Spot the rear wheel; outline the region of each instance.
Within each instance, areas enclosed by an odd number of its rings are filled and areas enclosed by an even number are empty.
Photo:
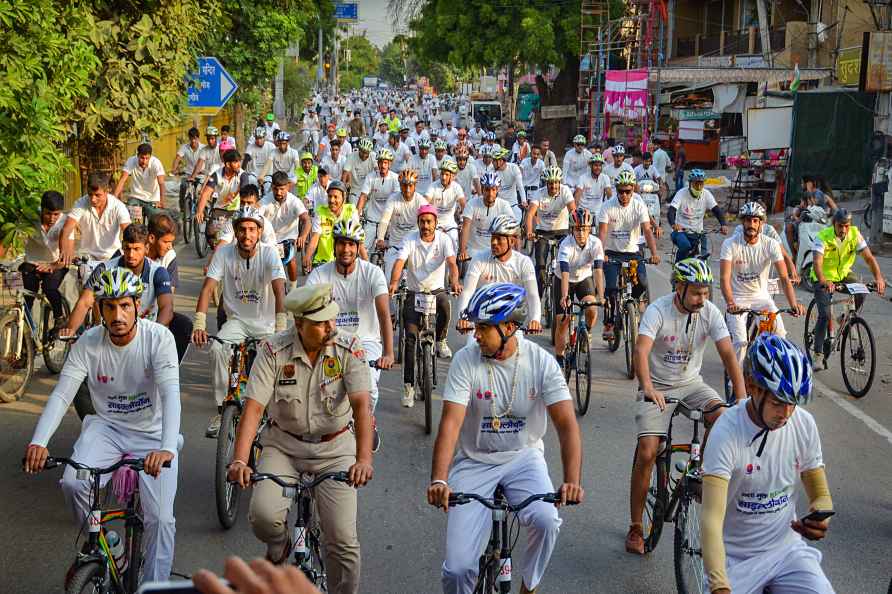
[[[860,398],[866,395],[871,388],[875,373],[876,363],[874,356],[875,350],[875,342],[871,330],[865,321],[859,317],[852,317],[843,330],[840,354],[840,361],[843,379],[849,393],[856,398]]]
[[[665,517],[665,509],[668,502],[669,465],[670,461],[669,456],[665,453],[658,456],[654,464],[651,474],[651,480],[647,493],[643,518],[643,532],[645,543],[645,551],[649,552],[655,549],[661,536]]]
[[[8,311],[0,321],[0,345],[10,345],[0,357],[0,402],[11,402],[17,400],[24,392],[33,373],[35,351],[30,328],[25,322],[19,324],[18,317],[20,310],[14,309]],[[21,349],[16,348],[19,341],[21,341]]]
[[[46,302],[43,309],[44,313],[44,333],[42,349],[44,364],[49,371],[54,374],[58,374],[61,370],[67,358],[71,345],[70,341],[65,341],[57,339],[57,332],[58,328],[54,327],[49,330],[49,322],[53,317],[51,309]],[[62,299],[61,304],[64,318],[67,319],[70,314],[70,308],[66,299]]]
[[[227,478],[228,466],[232,460],[234,452],[235,437],[239,416],[238,406],[234,404],[227,404],[223,409],[220,429],[217,439],[217,444],[215,474],[215,495],[218,519],[225,530],[231,528],[236,522],[241,492],[240,487],[236,484],[228,482]]]
[[[575,355],[575,377],[576,399],[576,411],[579,416],[585,415],[589,407],[591,391],[591,365],[590,340],[587,331],[585,334],[579,333],[577,336]]]
[[[84,565],[76,570],[68,581],[66,588],[66,594],[104,594],[111,593],[113,589],[104,567],[98,560]]]
[[[432,431],[432,400],[433,382],[432,349],[430,343],[424,343],[421,347],[421,361],[416,360],[416,366],[420,366],[422,374],[419,382],[421,385],[425,411],[425,433],[429,435]]]
[[[689,494],[685,494],[680,501],[675,523],[674,536],[674,562],[677,590],[679,594],[701,594],[703,590],[704,575],[701,540],[700,539],[700,506]]]

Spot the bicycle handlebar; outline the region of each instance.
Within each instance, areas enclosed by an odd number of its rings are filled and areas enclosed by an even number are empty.
[[[339,472],[330,472],[321,474],[311,481],[305,482],[296,481],[292,482],[286,481],[283,476],[267,473],[252,473],[250,480],[252,484],[266,480],[270,480],[284,488],[295,488],[299,490],[307,490],[315,487],[322,482],[329,479],[340,482],[349,483],[349,474],[343,470]]]
[[[530,496],[517,505],[512,505],[506,502],[498,504],[491,498],[486,498],[474,493],[468,493],[456,492],[449,495],[449,506],[463,505],[473,501],[477,501],[486,507],[493,510],[503,510],[513,513],[517,513],[536,501],[543,501],[547,503],[556,503],[561,500],[561,496],[559,492],[536,494]],[[576,504],[576,502],[568,502],[568,504]]]
[[[104,468],[94,468],[65,457],[48,457],[45,462],[44,469],[52,469],[61,466],[70,466],[78,470],[86,470],[93,474],[108,474],[113,472],[124,466],[128,466],[137,471],[143,471],[145,458],[133,459],[131,458],[123,459],[108,467]],[[171,462],[167,461],[163,463],[163,467],[167,468],[171,468]]]

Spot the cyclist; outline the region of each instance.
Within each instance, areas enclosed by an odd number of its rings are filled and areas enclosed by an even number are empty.
[[[94,172],[88,176],[86,185],[88,193],[76,201],[66,218],[59,236],[60,261],[63,266],[68,266],[74,257],[75,237],[76,229],[80,232],[80,250],[86,253],[89,258],[96,260],[106,260],[120,253],[120,234],[131,222],[130,214],[126,206],[113,195],[108,192],[108,179],[105,174]]]
[[[500,215],[509,215],[516,221],[518,220],[509,204],[498,196],[501,179],[494,171],[482,174],[480,179],[481,195],[470,200],[462,213],[462,227],[460,236],[459,259],[464,260],[470,259],[469,250],[474,252],[484,250],[489,247],[492,221]]]
[[[582,175],[577,181],[574,196],[576,203],[590,211],[596,218],[604,201],[612,196],[613,192],[611,178],[603,172],[604,158],[600,153],[593,153],[589,160],[589,171]]]
[[[254,470],[247,464],[258,427],[265,408],[270,422],[262,434],[263,454],[257,464],[257,472],[291,476],[303,473],[319,474],[334,471],[347,471],[351,484],[331,480],[323,482],[314,489],[314,504],[326,543],[323,552],[330,592],[341,594],[355,594],[359,591],[360,547],[357,531],[357,489],[372,480],[372,435],[369,404],[369,368],[363,357],[359,338],[347,334],[337,335],[335,319],[339,312],[338,304],[332,299],[332,286],[325,283],[296,288],[289,293],[286,303],[295,325],[263,342],[251,371],[227,478],[247,488]],[[256,537],[267,545],[267,561],[283,565],[292,549],[286,521],[292,498],[270,480],[254,485],[248,516]]]
[[[814,258],[812,273],[812,279],[815,283],[814,294],[818,309],[818,315],[814,330],[814,360],[815,370],[827,368],[827,358],[829,354],[829,344],[825,344],[832,294],[838,287],[848,282],[857,282],[851,271],[856,259],[856,255],[860,254],[870,269],[876,281],[878,294],[885,294],[886,281],[874,256],[857,227],[853,226],[851,213],[846,208],[837,208],[832,218],[832,225],[819,232],[812,247]],[[854,296],[857,309],[861,307],[865,297],[863,293]]]
[[[448,236],[437,229],[437,209],[430,205],[423,205],[417,211],[418,231],[411,233],[404,238],[389,278],[389,292],[392,297],[396,293],[399,281],[405,267],[408,292],[401,315],[405,333],[405,343],[403,367],[404,394],[402,400],[403,407],[414,407],[415,347],[418,333],[419,315],[415,308],[415,296],[418,291],[429,291],[436,295],[436,355],[442,358],[450,358],[452,354],[447,343],[447,336],[451,311],[449,296],[444,287],[447,269],[452,291],[457,294],[461,292],[453,244]]]
[[[264,217],[264,221],[270,223],[278,243],[290,242],[290,250],[297,251],[304,249],[310,230],[310,216],[303,202],[296,196],[288,191],[288,178],[283,172],[277,172],[273,177],[271,194],[263,199],[259,205],[260,214]],[[294,283],[297,279],[298,257],[293,252],[286,271],[290,281]]]
[[[591,234],[594,218],[591,212],[580,206],[574,210],[570,218],[572,236],[565,237],[559,245],[553,268],[553,312],[565,312],[556,316],[557,328],[555,335],[555,357],[562,368],[567,344],[570,318],[569,311],[574,298],[582,303],[594,303],[603,299],[604,285],[601,275],[604,259],[604,251],[600,240]],[[589,306],[584,313],[590,336],[597,319],[597,309]],[[597,270],[598,276],[593,283],[593,270]]]
[[[217,142],[219,134],[218,128],[209,125],[206,129],[206,144],[198,150],[198,157],[194,167],[191,171],[187,181],[194,182],[199,176],[209,174],[224,164],[223,163]]]
[[[604,322],[603,339],[609,341],[613,339],[614,325],[614,316],[619,315],[617,302],[618,288],[618,280],[622,263],[640,258],[641,254],[638,239],[643,234],[651,255],[650,262],[657,266],[661,260],[651,228],[651,221],[647,207],[642,200],[633,197],[636,182],[633,172],[623,171],[615,178],[616,197],[607,200],[603,205],[598,216],[599,229],[598,236],[605,250],[606,261],[604,267],[606,294],[609,303]],[[642,260],[637,267],[638,282],[633,288],[633,296],[640,298],[647,293],[646,265]]]
[[[389,246],[385,253],[385,277],[389,278],[405,237],[417,229],[417,215],[419,208],[429,204],[428,200],[416,191],[418,175],[414,169],[405,169],[399,174],[400,186],[400,192],[390,196],[387,201],[379,223],[377,227],[376,250],[385,250],[385,237],[389,237]]]
[[[264,190],[269,191],[269,186],[266,177],[272,173],[271,169],[272,163],[270,158],[276,149],[275,145],[266,139],[266,132],[264,127],[257,127],[254,131],[254,142],[247,145],[245,149],[246,163],[242,166],[246,171],[255,175],[264,184]]]
[[[673,230],[671,238],[677,249],[676,262],[685,259],[696,249],[695,242],[700,241],[699,252],[702,257],[707,251],[707,237],[703,231],[704,216],[707,210],[711,211],[720,224],[720,234],[727,235],[727,229],[723,213],[711,192],[704,188],[705,178],[705,172],[700,169],[692,169],[689,175],[689,184],[677,192],[670,204],[667,214],[667,219]]]
[[[634,169],[631,164],[625,162],[625,149],[623,144],[617,144],[612,148],[611,155],[612,162],[607,162],[604,166],[604,173],[612,180],[616,179],[617,175],[622,171],[628,171],[634,175]]]
[[[425,196],[428,202],[436,207],[438,211],[438,228],[443,231],[452,239],[454,249],[458,250],[459,231],[457,225],[456,213],[460,213],[465,209],[466,199],[463,188],[455,180],[458,170],[458,163],[450,156],[446,156],[440,163],[439,167],[440,171],[439,179],[430,186]]]
[[[408,163],[408,168],[415,170],[418,174],[418,190],[423,196],[427,191],[435,179],[437,179],[437,167],[436,158],[430,154],[431,141],[427,139],[421,139],[418,143],[418,154],[411,157]]]
[[[709,447],[704,450],[701,522],[703,573],[713,594],[727,594],[731,592],[808,592],[830,594],[834,589],[820,568],[821,552],[805,543],[801,537],[815,541],[825,538],[830,520],[799,519],[796,502],[799,481],[803,486],[810,511],[832,511],[833,504],[825,472],[820,438],[814,417],[799,406],[808,404],[813,389],[812,368],[807,355],[787,339],[763,333],[749,349],[744,374],[748,397],[744,405],[729,409],[714,426],[710,434]]]
[[[144,581],[166,580],[170,577],[175,545],[174,501],[177,487],[178,450],[181,446],[180,425],[181,412],[179,372],[173,335],[161,325],[138,317],[139,302],[144,289],[139,277],[124,269],[116,268],[102,272],[96,295],[103,323],[90,329],[72,346],[56,385],[49,398],[25,453],[25,472],[36,473],[43,469],[48,455],[47,445],[63,419],[82,382],[86,381],[96,414],[85,418],[71,457],[78,462],[93,467],[109,466],[128,456],[145,457],[145,470],[139,474],[139,491],[145,531]],[[82,527],[89,509],[91,486],[90,480],[78,480],[76,469],[66,466],[61,482],[62,490],[78,525]],[[171,468],[161,469],[165,462],[170,462]]]
[[[284,308],[284,286],[285,274],[275,247],[263,244],[258,240],[265,221],[256,208],[247,207],[237,210],[232,220],[236,241],[215,252],[208,269],[198,300],[193,325],[192,342],[200,348],[208,343],[206,316],[211,297],[218,284],[222,283],[223,304],[228,315],[227,320],[217,331],[218,338],[227,343],[237,343],[249,337],[261,338],[285,329],[287,318]],[[222,404],[229,384],[229,370],[230,350],[214,340],[209,346],[213,365],[212,383],[218,413],[210,420],[205,436],[215,438],[220,429]]]
[[[545,168],[545,164],[541,157],[541,149],[537,144],[531,147],[529,156],[521,160],[519,166],[521,170],[524,188],[526,196],[532,196],[541,189],[541,178]]]
[[[527,239],[535,242],[534,251],[540,294],[544,291],[544,284],[547,280],[546,262],[550,239],[554,239],[559,243],[567,236],[569,227],[569,212],[575,211],[576,205],[573,193],[568,186],[562,183],[563,173],[559,167],[545,169],[543,179],[547,186],[531,198],[526,224]],[[538,216],[538,223],[534,233],[533,225]]]
[[[549,353],[517,332],[527,316],[526,291],[509,283],[493,283],[477,290],[461,316],[475,325],[475,343],[461,349],[450,366],[443,396],[444,406],[434,447],[430,484],[427,489],[427,502],[448,512],[445,559],[441,573],[444,593],[471,593],[475,589],[479,554],[489,533],[491,512],[479,504],[448,508],[450,492],[474,492],[490,498],[500,484],[510,504],[517,504],[531,494],[554,491],[543,452],[547,418],[555,425],[560,441],[564,475],[560,490],[560,504],[581,502],[584,496],[581,481],[581,441],[571,397],[559,367]],[[555,506],[537,501],[518,513],[518,521],[528,528],[527,545],[521,570],[523,594],[535,592],[554,549],[561,522]]]
[[[379,395],[378,384],[381,369],[390,369],[394,362],[393,341],[393,330],[390,316],[388,287],[383,273],[380,268],[358,257],[360,247],[364,245],[364,231],[359,221],[341,220],[336,223],[333,230],[335,259],[313,270],[307,280],[307,285],[326,283],[332,285],[332,295],[340,310],[336,318],[336,325],[339,331],[355,334],[360,340],[365,359],[376,364],[371,371],[370,406],[374,436],[373,451],[379,451],[380,437],[376,425],[374,415]],[[374,303],[374,310],[368,306]]]
[[[718,308],[708,300],[709,287],[714,281],[709,265],[695,257],[676,263],[673,272],[674,291],[653,301],[646,309],[641,319],[634,360],[639,387],[635,420],[637,428],[637,444],[631,476],[630,501],[631,524],[625,542],[626,552],[641,554],[645,552],[642,523],[646,497],[653,467],[661,442],[665,437],[675,405],[666,405],[665,397],[678,398],[691,408],[703,410],[723,402],[714,389],[704,382],[700,374],[707,341],[713,341],[733,385],[733,392],[738,402],[746,397],[742,374],[722,314]],[[720,408],[704,417],[707,431],[724,409]]]
[[[530,257],[516,250],[513,246],[521,232],[520,226],[512,214],[504,214],[494,217],[490,225],[490,251],[480,251],[475,254],[468,267],[462,292],[458,305],[458,311],[464,311],[471,297],[479,288],[492,283],[510,283],[524,288],[527,292],[528,308],[527,331],[534,334],[541,331],[541,306],[534,265]],[[473,323],[463,318],[459,318],[456,327],[462,334],[473,330]]]
[[[517,220],[523,221],[523,209],[528,208],[527,197],[524,189],[523,178],[520,168],[515,164],[509,162],[510,150],[501,147],[493,148],[493,171],[500,177],[499,196],[510,205]]]
[[[35,229],[28,237],[25,244],[25,261],[20,267],[24,288],[28,291],[36,293],[42,288],[44,294],[50,302],[53,312],[54,322],[53,326],[57,328],[64,326],[66,322],[62,303],[64,298],[59,288],[69,268],[59,263],[59,237],[65,224],[66,216],[63,212],[64,206],[64,196],[56,191],[46,191],[41,197],[40,220]],[[33,307],[34,297],[26,294],[25,299],[29,308]]]
[[[400,185],[398,175],[390,170],[390,166],[395,157],[389,148],[384,148],[377,152],[377,170],[367,176],[362,186],[356,206],[357,212],[364,217],[366,238],[366,250],[374,249],[374,243],[377,237],[376,228],[384,209],[386,202],[390,196],[400,190]]]
[[[213,197],[212,209],[225,211],[229,215],[239,207],[239,193],[241,188],[255,177],[241,170],[241,156],[237,150],[231,149],[224,153],[223,157],[224,165],[211,173],[207,178],[196,207],[196,221],[200,224],[205,220],[205,208],[209,200]]]
[[[726,322],[737,352],[738,360],[742,362],[748,340],[746,325],[746,316],[734,314],[742,309],[777,311],[777,307],[768,291],[768,277],[771,265],[775,267],[779,281],[789,304],[797,316],[805,314],[805,308],[798,302],[794,287],[788,276],[780,242],[761,233],[768,215],[760,203],[748,202],[741,207],[738,214],[743,226],[743,234],[734,234],[723,242],[720,257],[721,290],[727,306]],[[786,336],[783,321],[779,315],[775,320],[774,334]]]
[[[566,183],[571,187],[576,187],[579,178],[589,169],[588,163],[592,153],[585,148],[587,141],[585,136],[581,135],[576,135],[572,140],[573,147],[567,151],[563,159],[563,170],[566,176]],[[547,149],[542,149],[548,152]]]
[[[271,154],[270,161],[271,159],[270,173],[281,171],[287,174],[291,185],[288,191],[294,191],[297,180],[296,170],[301,163],[303,157],[293,148],[291,148],[289,144],[291,137],[288,132],[281,131],[275,139],[276,150]]]
[[[351,154],[347,159],[341,179],[349,188],[350,194],[350,201],[355,204],[367,176],[374,171],[376,160],[372,151],[373,147],[371,139],[367,138],[361,138],[358,144],[358,150]]]
[[[295,178],[294,191],[299,198],[303,199],[318,177],[318,171],[319,167],[315,163],[312,154],[305,150],[300,156],[300,167],[295,170]],[[325,168],[330,173],[331,169]]]
[[[352,204],[346,201],[347,190],[342,182],[333,181],[328,184],[327,195],[327,205],[321,203],[316,206],[312,222],[310,241],[308,246],[304,253],[303,269],[308,272],[316,265],[320,265],[334,260],[334,241],[332,232],[335,225],[339,220],[359,221],[358,209]],[[360,255],[363,259],[367,259],[367,254],[365,246],[360,246]]]
[[[193,172],[197,163],[201,150],[204,146],[200,141],[200,133],[197,128],[193,127],[188,130],[188,142],[181,145],[177,151],[175,158],[170,170],[172,173],[181,175],[179,194],[179,200],[180,210],[184,209],[184,199],[189,183],[189,178],[181,173],[179,167],[181,163],[183,166],[183,170],[190,173]]]

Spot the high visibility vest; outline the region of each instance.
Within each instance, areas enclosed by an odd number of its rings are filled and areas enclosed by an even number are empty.
[[[823,229],[817,234],[817,238],[824,243],[823,264],[822,269],[826,280],[836,283],[846,278],[849,274],[855,262],[857,254],[857,246],[862,240],[860,232],[855,226],[850,226],[846,237],[841,240],[836,237],[835,230],[832,225]],[[817,280],[814,270],[812,274],[813,280]]]
[[[353,217],[355,210],[355,204],[348,203],[343,205],[340,215],[335,215],[327,205],[317,205],[315,212],[319,218],[321,227],[320,235],[313,260],[314,265],[329,262],[334,259],[334,255],[333,250],[334,244],[332,232],[335,223],[342,220],[348,220]]]

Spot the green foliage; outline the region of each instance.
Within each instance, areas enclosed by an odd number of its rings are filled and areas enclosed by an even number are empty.
[[[303,108],[305,100],[310,97],[314,82],[314,70],[306,63],[297,63],[290,59],[286,59],[284,66],[284,82],[283,97],[290,119],[296,118]]]
[[[362,85],[363,76],[375,76],[378,72],[381,60],[381,51],[367,40],[366,36],[353,36],[341,42],[341,50],[349,50],[351,60],[341,62],[339,86],[340,90],[359,89]]]
[[[0,0],[0,130],[0,229],[0,243],[19,251],[35,220],[40,196],[47,189],[61,189],[68,160],[59,148],[68,138],[67,121],[77,101],[85,97],[93,81],[92,74],[99,63],[90,46],[89,34],[93,25],[89,15],[74,4],[49,0]]]

